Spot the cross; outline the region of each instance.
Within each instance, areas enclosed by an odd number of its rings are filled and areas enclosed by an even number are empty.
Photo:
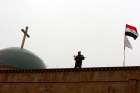
[[[27,32],[28,32],[28,27],[27,25],[25,29],[26,30],[22,29],[21,30],[24,34],[23,40],[22,41],[21,48],[25,47],[24,46],[25,40],[27,36],[29,38],[30,37]]]

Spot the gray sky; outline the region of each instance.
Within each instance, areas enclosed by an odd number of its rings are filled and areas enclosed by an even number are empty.
[[[74,67],[73,55],[77,54],[77,50],[81,50],[83,54],[87,57],[83,63],[83,67],[119,66],[122,66],[123,58],[123,43],[125,27],[125,23],[136,26],[140,34],[140,14],[139,12],[140,8],[139,3],[140,5],[140,0],[0,0],[0,33],[1,31],[0,38],[0,47],[1,49],[9,47],[20,47],[21,42],[23,34],[21,33],[20,29],[26,27],[24,26],[29,25],[29,33],[32,37],[25,42],[25,48],[33,52],[42,58],[42,59],[46,64],[48,68],[61,68],[66,67],[64,68]],[[136,40],[129,38],[134,50],[126,49],[126,65],[140,65],[140,57],[139,59],[140,51],[140,37]]]

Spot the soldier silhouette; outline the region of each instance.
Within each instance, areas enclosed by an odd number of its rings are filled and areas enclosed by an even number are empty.
[[[78,51],[78,55],[76,57],[74,54],[75,66],[74,68],[81,68],[82,64],[82,60],[86,59],[85,58],[82,54],[81,56],[81,51]]]

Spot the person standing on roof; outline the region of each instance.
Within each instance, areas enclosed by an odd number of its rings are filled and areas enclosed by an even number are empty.
[[[81,53],[81,51],[78,51],[78,55],[76,56],[74,56],[75,63],[75,67],[73,68],[81,68],[82,64],[82,62],[85,58]]]

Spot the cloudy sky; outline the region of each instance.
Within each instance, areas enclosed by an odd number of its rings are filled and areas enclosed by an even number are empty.
[[[126,23],[131,25],[136,26],[140,34],[140,14],[139,12],[140,8],[139,3],[140,5],[140,0],[0,0],[0,47],[1,49],[9,47],[20,47],[21,41],[22,41],[23,33],[19,30],[27,25],[29,26],[29,33],[31,36],[31,38],[26,40],[25,48],[33,52],[37,55],[42,58],[42,59],[46,64],[48,68],[69,68],[74,67],[73,55],[77,55],[77,51],[81,50],[83,54],[87,57],[83,63],[83,67],[91,67],[114,66],[122,66],[123,60],[123,43],[125,27]],[[135,65],[140,65],[140,37],[136,40],[129,38],[134,50],[126,49],[126,66]]]

